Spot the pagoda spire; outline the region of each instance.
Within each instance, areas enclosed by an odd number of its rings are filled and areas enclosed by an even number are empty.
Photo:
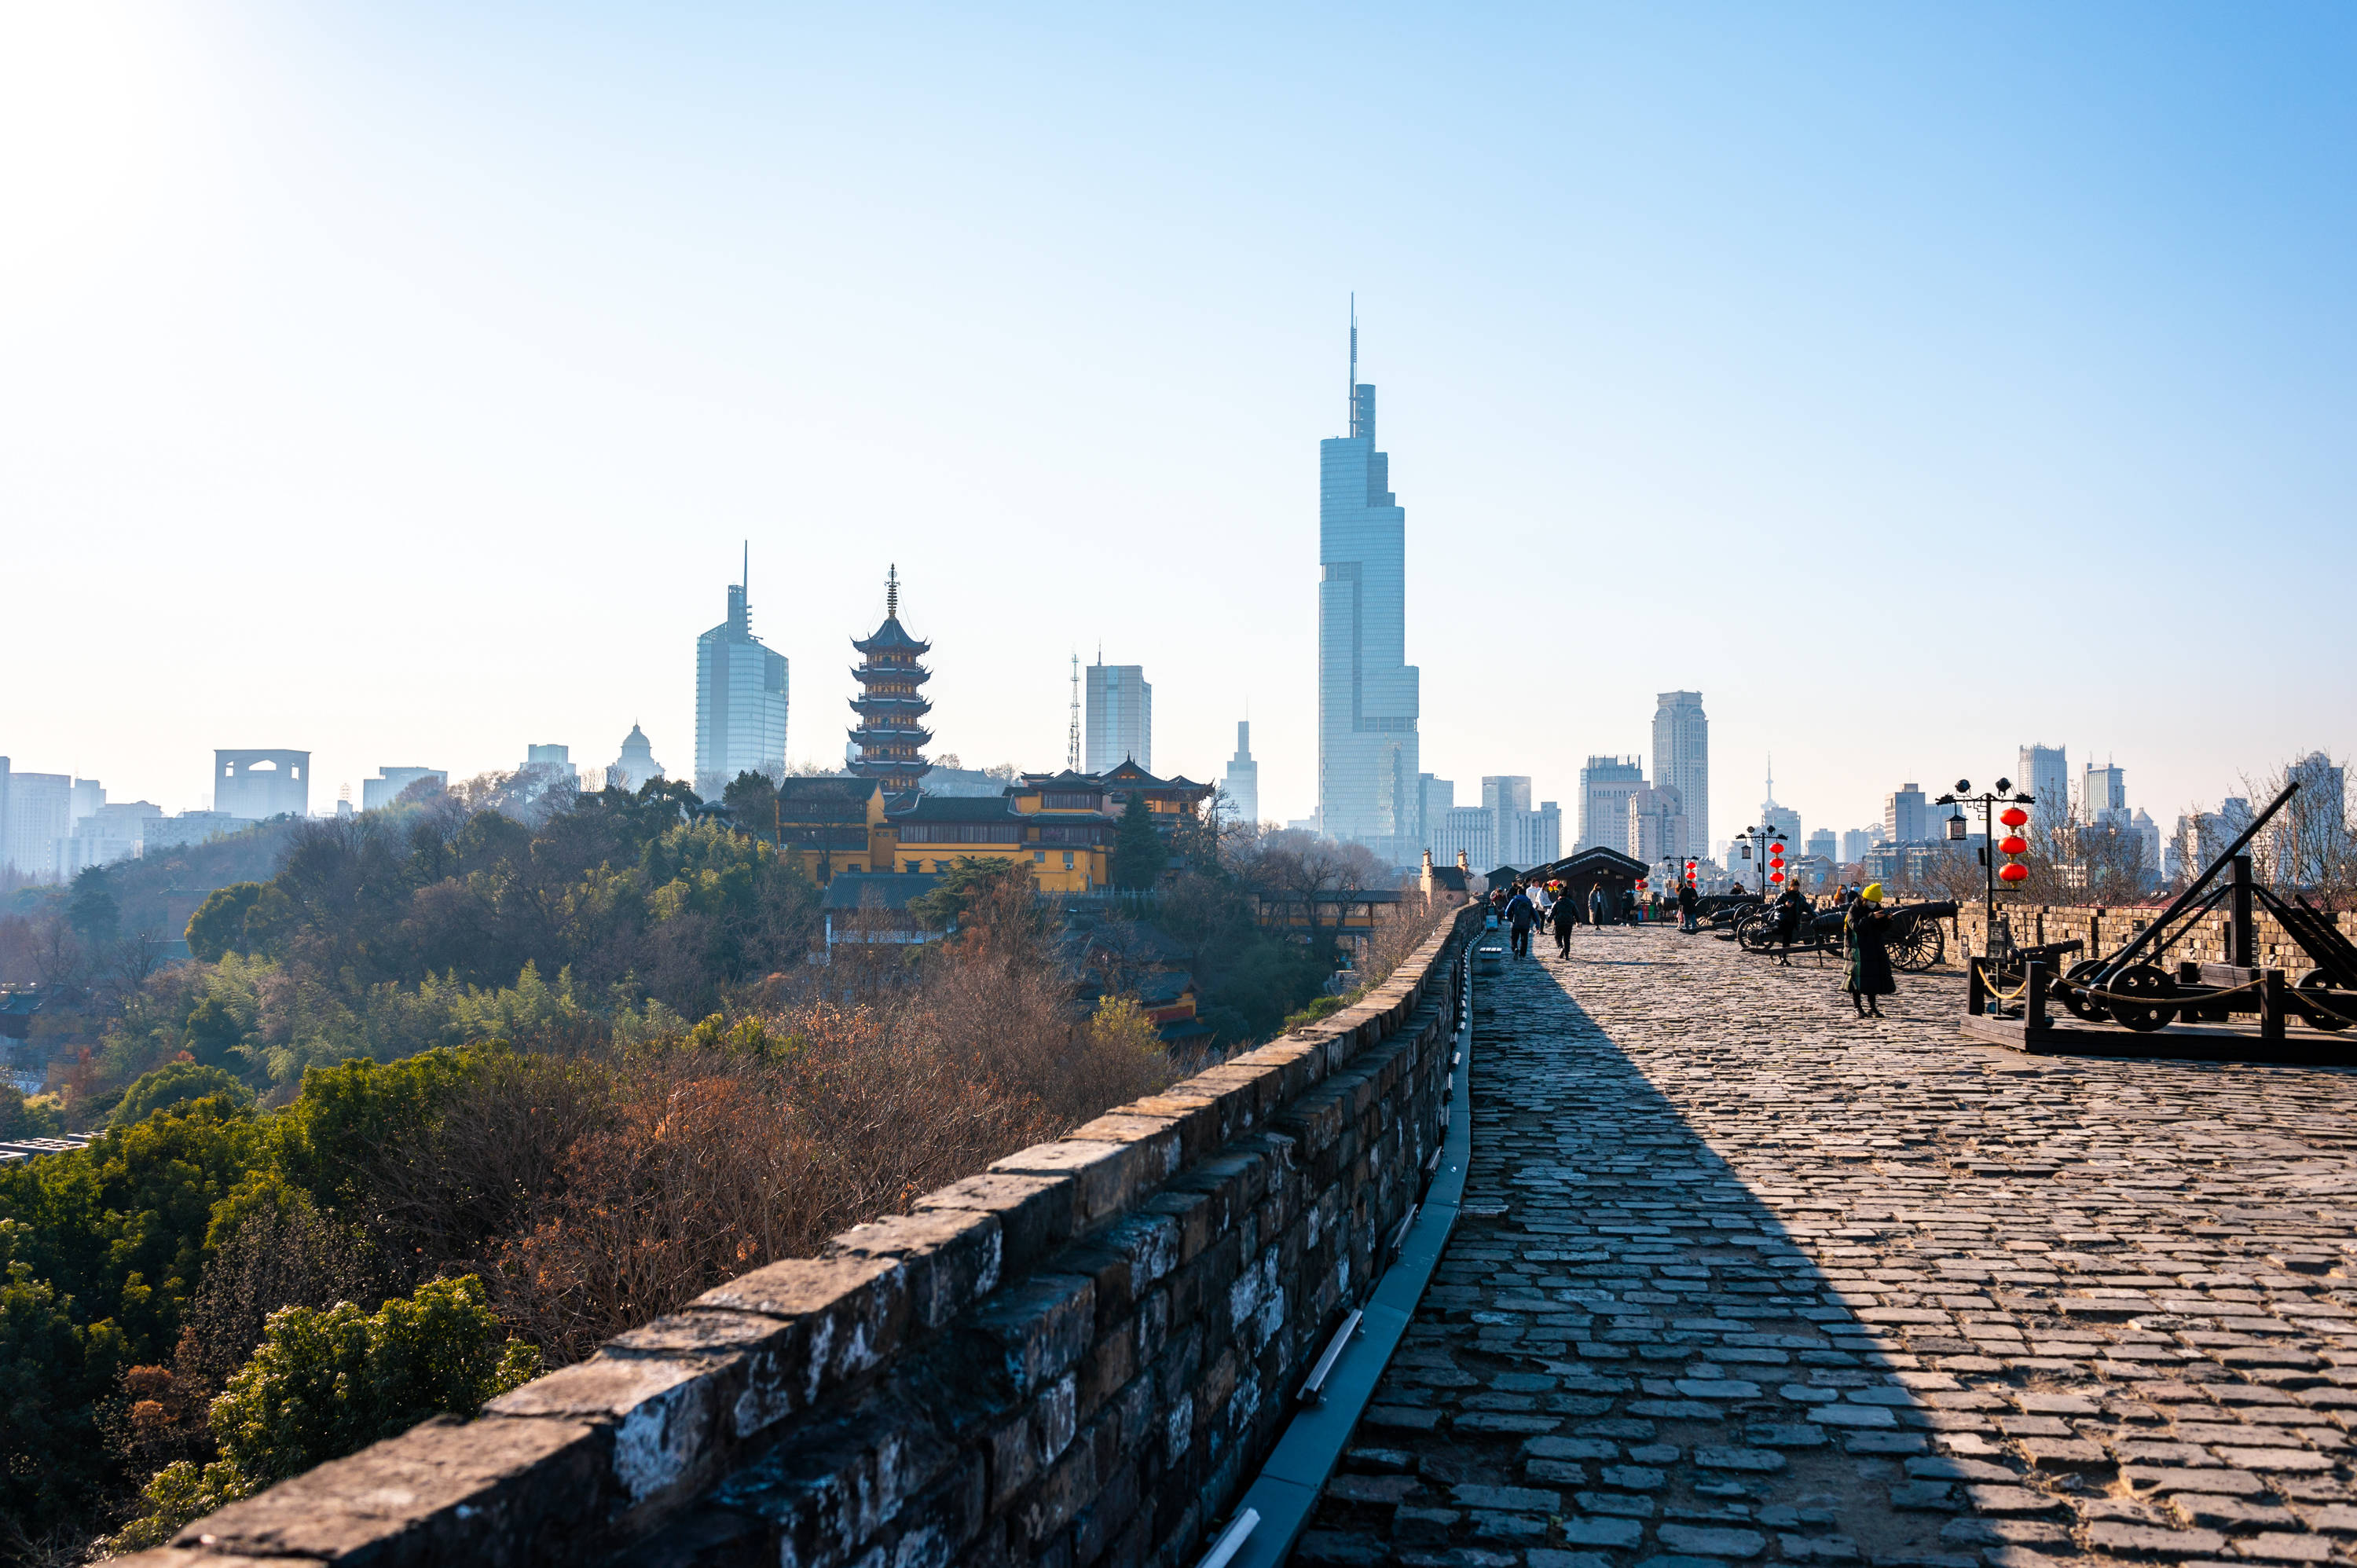
[[[930,679],[930,672],[919,660],[931,645],[910,636],[897,619],[898,583],[896,563],[888,573],[888,615],[874,634],[853,644],[864,661],[851,671],[862,690],[849,703],[859,718],[849,733],[858,753],[848,767],[856,777],[877,780],[891,794],[913,793],[930,767],[921,751],[933,736],[920,723],[931,706],[918,690]]]

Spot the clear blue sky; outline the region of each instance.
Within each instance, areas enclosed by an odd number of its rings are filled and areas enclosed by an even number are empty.
[[[2356,13],[2342,5],[1028,10],[292,5],[0,11],[0,561],[9,585],[0,753],[178,809],[196,805],[214,746],[308,746],[326,798],[385,764],[511,768],[536,740],[603,763],[635,719],[675,771],[692,764],[692,650],[751,538],[755,627],[791,660],[793,752],[839,757],[852,634],[873,625],[895,560],[911,626],[934,639],[940,744],[973,762],[1057,763],[1071,648],[1148,667],[1159,768],[1213,776],[1249,702],[1269,816],[1312,805],[1317,440],[1342,429],[1346,295],[1354,289],[1410,541],[1410,656],[1423,665],[1425,766],[1472,790],[1484,772],[1526,773],[1569,811],[1585,754],[1644,749],[1655,691],[1698,686],[1712,715],[1717,825],[1749,821],[1765,755],[1808,825],[1857,826],[1899,781],[1993,778],[2032,738],[2120,762],[2133,799],[2162,820],[2302,749],[2352,749],[2352,322]]]

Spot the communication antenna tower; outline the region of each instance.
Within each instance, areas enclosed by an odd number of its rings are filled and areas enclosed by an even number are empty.
[[[1080,771],[1082,752],[1081,705],[1081,676],[1076,650],[1071,659],[1071,693],[1068,731],[1068,771]]]

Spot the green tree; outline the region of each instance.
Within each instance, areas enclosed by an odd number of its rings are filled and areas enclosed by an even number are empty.
[[[46,1095],[37,1098],[24,1096],[8,1084],[0,1082],[0,1138],[12,1140],[61,1136],[64,1131],[64,1122],[53,1097]]]
[[[185,934],[192,956],[203,962],[219,962],[229,950],[243,950],[246,916],[264,889],[260,882],[243,882],[219,888],[207,897],[189,920]]]
[[[77,875],[67,905],[69,921],[86,944],[94,949],[113,942],[119,933],[120,909],[104,868],[91,865]]]
[[[31,1264],[9,1257],[25,1229],[12,1221],[0,1222],[0,1519],[10,1520],[24,1536],[36,1537],[76,1519],[103,1487],[109,1464],[105,1441],[97,1427],[93,1407],[107,1394],[126,1358],[121,1336],[111,1324],[86,1325],[79,1320],[74,1302],[35,1273]]]
[[[766,776],[746,769],[724,789],[722,800],[736,829],[777,842],[779,829],[779,799],[777,786]]]
[[[908,901],[910,912],[932,929],[946,930],[977,905],[993,900],[1011,890],[1028,896],[1037,885],[1028,864],[1017,860],[964,856],[954,860],[932,889]]]
[[[188,1062],[173,1062],[149,1072],[134,1081],[109,1117],[110,1126],[126,1126],[145,1120],[152,1113],[219,1094],[240,1105],[251,1105],[254,1095],[231,1073],[219,1067]]]
[[[211,1406],[207,1418],[221,1457],[205,1466],[184,1460],[160,1471],[145,1490],[152,1512],[109,1543],[118,1552],[160,1545],[183,1524],[223,1504],[403,1432],[435,1414],[471,1415],[487,1402],[529,1380],[539,1369],[538,1350],[508,1336],[475,1276],[426,1282],[412,1296],[389,1300],[371,1315],[347,1302],[323,1312],[292,1305],[271,1315],[261,1346]]]
[[[1152,813],[1142,793],[1132,792],[1118,822],[1115,833],[1111,876],[1116,886],[1126,889],[1148,889],[1158,882],[1169,858],[1168,846],[1154,824]]]

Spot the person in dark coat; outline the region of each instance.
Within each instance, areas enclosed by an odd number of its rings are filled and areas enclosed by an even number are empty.
[[[1786,967],[1790,966],[1790,951],[1792,944],[1801,935],[1803,924],[1809,913],[1808,898],[1789,884],[1775,900],[1778,940],[1781,945],[1780,962]]]
[[[1573,899],[1558,891],[1551,908],[1552,926],[1560,959],[1568,960],[1573,929],[1577,922],[1577,908]]]
[[[1505,908],[1505,916],[1511,929],[1512,950],[1514,956],[1529,956],[1531,932],[1538,918],[1538,910],[1522,886],[1517,884]]]
[[[1590,924],[1599,929],[1607,923],[1608,897],[1601,884],[1592,885],[1587,900],[1587,907]]]
[[[1680,915],[1682,932],[1692,933],[1696,930],[1698,895],[1692,879],[1681,878],[1676,892],[1676,901]]]
[[[1878,996],[1896,993],[1895,978],[1887,948],[1890,918],[1881,908],[1883,891],[1879,882],[1866,886],[1846,916],[1844,929],[1847,966],[1846,986],[1859,1016],[1881,1017]]]

